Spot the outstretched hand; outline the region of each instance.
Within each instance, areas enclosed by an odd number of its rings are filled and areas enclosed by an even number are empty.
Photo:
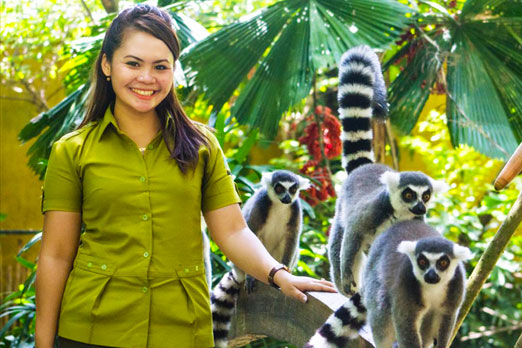
[[[280,287],[282,292],[287,296],[293,297],[303,303],[307,303],[307,296],[302,292],[307,291],[337,292],[332,282],[323,279],[319,280],[310,277],[298,276],[293,275],[284,271],[279,271],[274,277],[274,282]]]

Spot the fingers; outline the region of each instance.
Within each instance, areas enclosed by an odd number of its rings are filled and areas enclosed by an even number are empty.
[[[293,298],[303,303],[306,303],[308,299],[306,295],[297,288],[296,287],[292,287],[287,291],[283,290],[283,293],[288,296]]]
[[[309,291],[316,291],[333,292],[337,292],[335,287],[334,284],[328,281],[324,280],[314,280],[310,286],[311,287],[306,289]]]

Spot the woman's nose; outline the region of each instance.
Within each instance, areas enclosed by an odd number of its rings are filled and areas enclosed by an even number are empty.
[[[137,78],[139,82],[147,83],[151,83],[154,82],[154,77],[151,73],[147,71],[143,71]]]

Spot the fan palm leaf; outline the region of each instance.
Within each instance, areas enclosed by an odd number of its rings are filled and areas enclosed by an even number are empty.
[[[425,18],[427,22],[436,23],[436,28],[430,32],[425,33],[417,26],[418,37],[408,44],[416,46],[414,56],[390,87],[390,114],[393,123],[404,132],[409,133],[414,126],[429,94],[436,81],[446,86],[448,127],[453,145],[468,144],[488,156],[506,158],[513,152],[522,139],[522,3],[504,0],[468,0],[464,5],[459,16],[451,17],[445,13],[431,18]],[[413,52],[407,48],[398,53],[405,55]],[[446,64],[447,75],[443,75]],[[392,58],[394,62],[400,54]]]
[[[357,0],[287,0],[280,1],[258,13],[226,27],[185,50],[181,59],[186,69],[186,74],[194,84],[202,89],[213,108],[212,123],[221,108],[240,87],[240,93],[231,110],[239,122],[257,127],[266,135],[273,136],[283,113],[300,101],[310,93],[314,72],[321,69],[334,66],[346,49],[359,44],[367,44],[377,48],[384,48],[397,38],[401,31],[409,22],[406,14],[413,12],[410,8],[395,1]]]

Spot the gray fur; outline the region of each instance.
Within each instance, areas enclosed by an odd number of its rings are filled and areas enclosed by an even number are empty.
[[[425,174],[418,172],[396,172],[387,166],[379,164],[366,164],[351,172],[343,184],[336,203],[336,210],[330,235],[328,249],[331,268],[331,278],[340,292],[349,297],[358,290],[365,257],[364,253],[368,251],[374,239],[384,230],[395,222],[405,220],[418,219],[423,220],[427,202],[424,202],[421,196],[410,202],[406,202],[400,197],[405,188],[411,188],[415,190],[424,191],[423,186],[429,193],[430,197],[437,185],[433,185],[434,181]],[[419,213],[413,212],[420,207],[424,208]],[[408,183],[407,178],[414,178],[413,183]],[[385,184],[383,178],[390,175],[389,179]]]
[[[470,257],[469,250],[444,239],[438,232],[421,221],[404,221],[393,226],[376,239],[370,251],[365,272],[365,281],[362,291],[363,303],[368,310],[367,319],[371,328],[378,348],[390,348],[396,340],[400,348],[430,348],[435,341],[437,348],[446,348],[455,323],[456,317],[464,296],[465,286],[464,270],[461,261]],[[446,271],[431,267],[423,271],[414,260],[419,254],[426,253],[441,253],[450,260]],[[435,272],[441,279],[436,283],[428,283],[425,275],[430,272]],[[405,254],[403,248],[398,247],[405,241],[412,241],[411,253]],[[452,252],[458,249],[458,253]]]
[[[279,170],[271,173],[264,173],[261,182],[263,184],[245,204],[242,211],[248,226],[261,241],[269,253],[278,261],[292,269],[296,266],[298,258],[298,250],[299,240],[302,228],[302,210],[299,198],[299,191],[309,187],[309,180],[301,177],[289,171]],[[240,269],[234,267],[235,278],[241,282],[245,276]],[[249,277],[246,288],[253,291],[254,279]],[[282,184],[283,189],[281,193],[276,192],[277,186]],[[289,192],[293,185],[295,191]]]

